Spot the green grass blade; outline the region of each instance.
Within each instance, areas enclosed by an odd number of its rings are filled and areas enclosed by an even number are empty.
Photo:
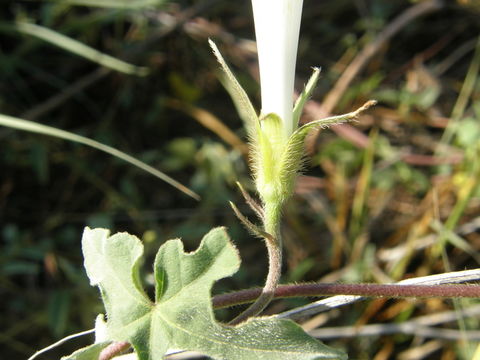
[[[45,125],[39,124],[34,122],[0,114],[0,125],[15,129],[51,136],[74,142],[80,143],[99,150],[114,156],[127,162],[149,173],[164,181],[174,187],[197,200],[200,199],[199,195],[164,173],[141,161],[125,153],[114,148],[96,141],[80,135]]]
[[[462,250],[474,258],[480,265],[480,255],[472,245],[467,241],[453,231],[449,229],[443,224],[439,221],[435,219],[431,224],[432,229],[437,232],[439,236],[443,238],[454,246]]]
[[[66,4],[71,5],[75,5],[106,8],[123,9],[139,9],[147,7],[155,7],[160,5],[164,3],[164,0],[51,0],[54,2],[60,2],[64,5]]]
[[[456,102],[453,108],[450,120],[442,136],[441,143],[444,144],[449,144],[458,128],[460,120],[464,114],[469,100],[474,92],[480,70],[480,38],[479,36],[473,57],[466,75]]]
[[[101,52],[78,41],[45,27],[34,24],[23,22],[18,22],[13,25],[13,29],[21,33],[35,37],[77,55],[110,69],[131,75],[145,76],[149,73],[149,69],[145,67],[138,67]]]

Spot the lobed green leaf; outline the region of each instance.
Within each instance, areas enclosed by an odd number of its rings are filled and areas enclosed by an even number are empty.
[[[240,264],[238,253],[223,228],[213,229],[205,236],[197,250],[192,253],[185,253],[180,240],[171,240],[162,245],[156,256],[154,267],[156,286],[156,298],[154,303],[148,299],[140,285],[138,269],[143,250],[143,246],[136,237],[123,233],[110,236],[108,230],[86,228],[82,242],[87,272],[91,283],[99,286],[107,313],[107,339],[114,341],[128,341],[134,348],[139,360],[159,360],[171,349],[180,349],[198,351],[214,359],[235,360],[262,359],[266,360],[289,359],[345,359],[345,354],[328,347],[305,333],[298,325],[289,320],[269,318],[257,318],[235,327],[219,323],[215,319],[211,303],[211,289],[214,282],[236,272]]]

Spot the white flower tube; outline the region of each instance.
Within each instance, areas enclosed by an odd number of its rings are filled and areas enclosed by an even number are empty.
[[[294,130],[294,126],[292,118],[294,84],[295,74],[295,69],[303,0],[252,0],[252,5],[254,17],[260,72],[262,108],[262,114],[275,113],[282,119],[285,135],[287,139]]]

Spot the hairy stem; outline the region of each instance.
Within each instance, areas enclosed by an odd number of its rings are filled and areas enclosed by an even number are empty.
[[[422,298],[433,297],[456,298],[480,298],[480,286],[472,284],[458,285],[412,285],[390,284],[348,284],[326,283],[313,283],[311,284],[303,284],[281,285],[276,288],[273,295],[274,299],[297,297],[316,297],[334,295],[350,295],[370,297],[387,297],[396,298],[413,297]],[[215,296],[212,302],[215,309],[223,308],[248,303],[254,301],[261,294],[263,289],[259,288],[254,288]]]
[[[109,360],[125,351],[130,348],[131,345],[127,342],[122,341],[118,342],[114,342],[109,345],[104,349],[101,352],[98,358],[98,360]]]
[[[266,241],[269,259],[269,270],[264,287],[257,294],[256,301],[243,312],[231,321],[230,324],[233,325],[241,323],[249,318],[258,314],[268,305],[273,298],[281,275],[281,269],[282,249],[280,245],[277,241],[272,241],[267,239]]]
[[[269,265],[267,277],[263,288],[256,299],[254,303],[249,306],[245,311],[240,314],[229,323],[232,325],[236,325],[246,320],[251,317],[259,314],[270,302],[273,298],[281,276],[282,258],[282,244],[280,234],[280,205],[270,206],[264,206],[265,213],[264,228],[267,235],[264,240],[267,248]]]

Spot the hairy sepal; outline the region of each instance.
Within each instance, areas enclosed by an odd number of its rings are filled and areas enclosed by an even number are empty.
[[[304,163],[304,145],[305,139],[309,132],[317,128],[323,127],[327,124],[331,124],[328,119],[322,119],[304,125],[296,130],[290,137],[287,142],[284,150],[281,154],[279,161],[278,181],[282,183],[285,197],[289,197],[293,191],[295,180]],[[339,123],[337,121],[333,123]]]
[[[360,113],[375,105],[377,101],[370,100],[355,111],[345,114],[312,121],[300,127],[292,134],[288,140],[280,161],[279,180],[284,185],[286,194],[290,194],[293,190],[294,182],[297,174],[301,169],[304,162],[304,142],[307,135],[313,130],[321,128],[327,128],[332,125],[345,123],[357,119]]]
[[[317,84],[319,77],[321,69],[317,67],[313,67],[313,72],[306,85],[304,89],[300,95],[295,103],[293,110],[293,115],[292,119],[293,123],[293,129],[297,129],[299,122],[304,106],[306,102],[310,97]]]
[[[279,171],[279,159],[281,155],[285,150],[286,141],[282,121],[278,115],[271,113],[261,117],[260,121],[261,125],[258,130],[258,147],[256,163],[254,165],[254,175],[258,192],[264,204],[269,203],[277,203],[282,202],[283,186],[278,177]]]
[[[247,94],[236,78],[224,59],[215,43],[209,39],[209,43],[213,52],[222,68],[224,76],[220,79],[222,83],[231,97],[243,121],[250,141],[254,143],[256,142],[256,137],[257,133],[256,129],[259,120],[256,112]]]

